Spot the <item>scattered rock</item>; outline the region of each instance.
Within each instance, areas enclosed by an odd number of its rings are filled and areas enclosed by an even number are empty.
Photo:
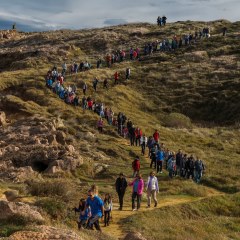
[[[44,220],[40,213],[37,211],[32,207],[31,207],[27,204],[20,202],[10,202],[2,200],[0,202],[0,219],[3,220],[7,220],[16,217],[21,217],[28,221],[41,223],[45,221]]]
[[[5,112],[1,111],[0,112],[0,126],[4,126],[6,123],[6,116]]]
[[[60,131],[59,130],[56,134],[56,138],[57,142],[63,145],[67,144],[66,143],[66,134],[64,132]]]
[[[6,197],[7,201],[11,201],[9,202],[17,200],[19,196],[19,192],[16,190],[7,190],[9,191],[5,191],[4,193]]]
[[[74,231],[66,229],[51,227],[43,225],[41,226],[37,226],[35,227],[35,231],[22,231],[16,232],[9,237],[8,240],[21,240],[19,239],[30,240],[36,239],[41,240],[55,240],[59,239],[64,240],[85,240],[74,232]]]

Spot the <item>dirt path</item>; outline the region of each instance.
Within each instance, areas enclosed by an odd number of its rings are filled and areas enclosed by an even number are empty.
[[[128,217],[138,213],[131,210],[131,204],[132,203],[128,202],[124,204],[125,206],[123,210],[121,211],[117,210],[119,205],[115,205],[115,209],[113,211],[113,218],[111,222],[109,227],[104,227],[102,228],[103,232],[107,234],[115,237],[120,240],[124,238],[127,233],[127,230],[123,228],[122,224],[121,222]],[[167,206],[171,206],[185,203],[189,203],[194,201],[198,201],[212,196],[222,195],[218,192],[215,192],[210,194],[206,197],[200,197],[180,196],[173,196],[163,197],[158,200],[160,200],[157,207],[159,209]],[[145,203],[142,203],[141,207],[139,211],[140,212],[150,211],[155,209],[154,207],[148,208],[147,208]]]

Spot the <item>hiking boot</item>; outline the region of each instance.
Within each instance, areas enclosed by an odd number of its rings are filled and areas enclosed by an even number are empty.
[[[155,203],[154,207],[157,207],[157,203]]]
[[[137,211],[137,209],[135,208],[133,209],[131,210],[133,211]]]
[[[150,208],[150,205],[147,205],[147,208]]]

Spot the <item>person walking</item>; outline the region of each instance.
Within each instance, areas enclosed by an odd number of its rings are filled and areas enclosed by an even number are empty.
[[[140,141],[141,149],[141,153],[144,157],[145,154],[145,151],[148,140],[145,134],[142,136],[141,135]]]
[[[157,170],[157,174],[158,172],[162,173],[163,162],[165,157],[164,151],[163,149],[159,149],[156,154],[156,158]]]
[[[83,214],[85,214],[85,212],[90,206],[91,212],[91,217],[89,218],[89,222],[88,227],[93,230],[93,226],[95,226],[96,230],[101,231],[100,225],[99,223],[99,219],[103,216],[104,212],[103,202],[102,199],[95,194],[94,188],[91,188],[88,192],[88,197],[86,201],[86,204],[84,209]]]
[[[117,178],[115,183],[116,191],[118,195],[119,199],[119,206],[120,204],[119,210],[122,210],[123,206],[123,201],[126,189],[128,185],[126,178],[125,178],[123,173],[120,173],[118,178]]]
[[[137,174],[136,177],[133,182],[132,182],[128,185],[133,187],[132,192],[132,211],[135,211],[140,209],[141,201],[141,197],[143,192],[144,186],[144,182],[141,175],[139,174]],[[135,199],[137,199],[137,209],[135,206]]]
[[[147,207],[150,207],[151,205],[151,197],[153,198],[155,203],[154,206],[155,207],[157,207],[157,203],[159,203],[157,201],[156,194],[159,193],[159,189],[158,180],[156,176],[155,177],[155,172],[153,171],[151,171],[147,181],[146,187],[147,195],[148,204]]]
[[[133,162],[132,163],[133,173],[133,177],[134,177],[139,174],[140,166],[140,160],[138,156],[137,156]]]
[[[109,193],[105,194],[105,197],[103,203],[104,201],[104,224],[105,228],[107,226],[109,226],[110,216],[113,206],[112,201],[112,199]]]
[[[194,179],[196,183],[200,183],[201,177],[202,177],[202,173],[205,169],[205,167],[202,161],[203,160],[200,160],[197,156],[197,158],[194,164],[195,165],[194,174]]]

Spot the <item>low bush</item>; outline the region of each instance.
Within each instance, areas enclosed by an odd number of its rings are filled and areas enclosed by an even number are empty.
[[[182,114],[178,113],[170,113],[170,114],[165,116],[163,120],[163,124],[167,127],[176,128],[191,128],[192,126],[192,124],[190,118]]]
[[[61,199],[51,198],[45,198],[47,199],[42,199],[36,202],[35,205],[42,208],[43,210],[53,218],[55,219],[59,219],[66,216],[66,211],[67,207],[66,203],[60,200]]]
[[[69,191],[69,187],[67,183],[65,181],[59,180],[52,180],[50,181],[37,181],[29,182],[28,185],[27,189],[30,194],[34,196],[38,196],[43,197],[50,196],[54,197],[58,196],[63,198],[67,197]]]

